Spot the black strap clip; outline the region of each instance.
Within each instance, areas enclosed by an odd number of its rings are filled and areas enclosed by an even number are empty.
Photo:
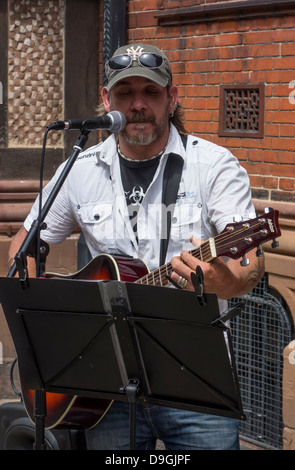
[[[195,292],[198,298],[199,302],[201,306],[205,306],[207,302],[207,301],[204,284],[204,277],[203,272],[200,266],[198,265],[196,269],[196,272],[192,272],[191,275],[191,281],[195,290]]]

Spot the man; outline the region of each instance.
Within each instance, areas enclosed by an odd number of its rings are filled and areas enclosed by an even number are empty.
[[[171,230],[166,259],[172,264],[171,280],[188,290],[193,290],[191,275],[200,264],[204,276],[206,292],[215,292],[220,300],[220,308],[225,308],[226,299],[246,293],[257,284],[264,272],[263,257],[257,258],[254,251],[248,252],[249,265],[241,267],[239,260],[217,258],[212,262],[202,262],[188,253],[199,240],[206,240],[222,231],[225,225],[231,222],[237,213],[246,219],[253,210],[248,177],[230,151],[193,136],[188,136],[186,141],[180,136],[185,132],[181,117],[177,88],[173,85],[170,64],[165,54],[153,45],[136,44],[120,47],[106,65],[108,83],[101,93],[105,112],[118,110],[126,116],[126,125],[124,130],[80,154],[46,219],[47,229],[42,231],[42,239],[49,243],[60,243],[79,225],[82,229],[92,257],[103,252],[141,258],[152,271],[159,266],[161,227],[159,210],[162,200],[162,185],[164,168],[172,152],[183,158],[183,169],[172,219]],[[153,449],[157,438],[163,440],[167,449],[238,449],[238,422],[233,419],[162,407],[139,405],[137,409],[137,449]],[[129,403],[115,402],[97,427],[87,432],[88,447],[92,449],[129,449]],[[37,216],[38,204],[35,204],[22,229],[12,242],[10,253],[11,259]],[[44,191],[44,199],[48,196],[63,165]]]

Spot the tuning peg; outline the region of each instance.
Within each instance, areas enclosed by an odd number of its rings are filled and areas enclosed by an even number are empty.
[[[273,211],[274,209],[270,207],[266,207],[264,210],[265,213],[268,213]]]
[[[258,245],[256,252],[256,256],[259,257],[263,255],[263,251],[261,247],[259,246]]]
[[[250,262],[249,259],[244,256],[246,255],[243,255],[242,258],[241,263],[240,261],[241,266],[245,266],[244,267],[248,265],[249,265]]]
[[[236,222],[241,222],[243,219],[244,218],[240,215],[236,215],[233,217],[233,221]]]
[[[279,242],[275,239],[273,239],[271,246],[273,249],[277,248],[279,246]]]
[[[257,213],[253,212],[252,212],[250,213],[249,214],[249,219],[255,219],[257,217]]]

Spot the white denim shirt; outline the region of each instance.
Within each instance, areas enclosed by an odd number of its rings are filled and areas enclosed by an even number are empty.
[[[192,135],[188,136],[186,151],[175,127],[171,126],[169,141],[152,181],[146,193],[138,213],[137,227],[138,233],[138,243],[131,225],[120,175],[120,168],[114,135],[110,136],[107,140],[80,153],[45,220],[47,228],[41,232],[42,239],[50,244],[60,243],[79,226],[83,230],[87,245],[93,257],[100,253],[121,254],[142,259],[151,271],[159,267],[159,258],[163,170],[169,153],[173,152],[183,156],[184,166],[176,205],[173,213],[170,240],[166,260],[169,261],[173,255],[179,255],[182,249],[193,249],[189,238],[193,236],[204,241],[222,231],[226,224],[233,221],[234,216],[238,215],[247,219],[254,210],[251,200],[251,192],[248,176],[235,157],[226,149]],[[36,201],[24,224],[27,231],[38,215],[38,202]],[[53,187],[66,162],[64,162],[44,190],[43,195],[43,203]]]

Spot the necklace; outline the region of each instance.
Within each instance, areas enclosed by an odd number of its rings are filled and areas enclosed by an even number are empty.
[[[156,155],[152,157],[140,160],[138,159],[132,159],[127,157],[122,153],[120,149],[119,145],[118,143],[117,148],[118,154],[124,159],[127,161],[132,162],[144,162],[152,160],[157,158],[163,154],[165,150],[165,149],[160,152]]]

